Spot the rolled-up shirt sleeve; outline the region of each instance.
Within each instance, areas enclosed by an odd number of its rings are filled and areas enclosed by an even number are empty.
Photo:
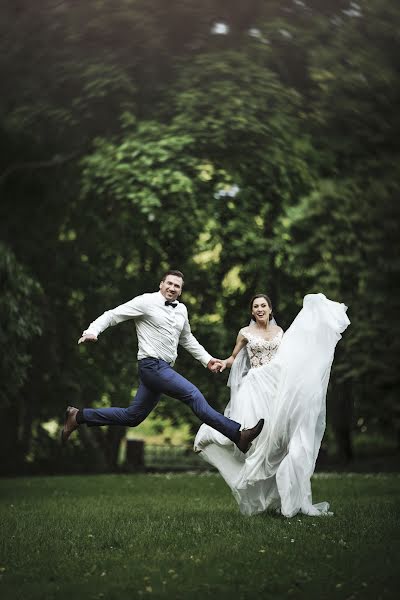
[[[145,308],[143,298],[143,296],[137,296],[131,300],[114,308],[105,312],[90,324],[88,328],[82,332],[85,334],[92,334],[97,337],[106,329],[126,320],[133,319],[142,316],[145,312]]]
[[[180,335],[179,344],[185,348],[194,358],[198,360],[202,363],[204,367],[207,367],[208,362],[213,358],[198,341],[192,333],[187,315],[186,314],[185,322],[184,326]]]

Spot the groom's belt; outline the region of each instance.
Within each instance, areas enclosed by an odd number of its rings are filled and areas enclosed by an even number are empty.
[[[150,361],[154,361],[163,362],[169,365],[169,366],[173,366],[174,362],[169,362],[159,358],[155,357],[152,357],[148,356],[150,357],[145,357],[139,360],[138,362],[141,362],[149,360]]]

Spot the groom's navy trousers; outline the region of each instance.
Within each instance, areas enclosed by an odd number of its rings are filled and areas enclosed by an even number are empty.
[[[215,410],[209,405],[199,390],[190,382],[179,374],[164,360],[153,358],[144,358],[138,362],[140,383],[138,391],[131,404],[126,408],[115,407],[94,409],[90,408],[83,409],[83,420],[90,426],[118,425],[135,427],[140,424],[149,414],[157,404],[162,394],[166,394],[187,404],[202,422],[212,427],[233,441],[237,441],[240,424],[226,417]]]

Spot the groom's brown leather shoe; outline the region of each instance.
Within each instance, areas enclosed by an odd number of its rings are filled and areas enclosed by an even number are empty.
[[[68,405],[65,415],[64,425],[61,431],[61,441],[64,445],[67,442],[70,436],[73,432],[75,430],[80,426],[76,419],[76,416],[80,409]]]
[[[236,441],[236,446],[245,454],[250,448],[252,442],[261,432],[263,428],[264,424],[264,419],[260,419],[254,427],[249,429],[245,429],[240,432],[240,436],[237,442]]]

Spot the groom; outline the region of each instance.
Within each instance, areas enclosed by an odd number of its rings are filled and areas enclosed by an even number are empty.
[[[159,286],[159,291],[138,296],[124,304],[106,312],[91,323],[88,329],[84,331],[77,344],[96,342],[99,335],[107,328],[129,319],[135,319],[138,342],[139,389],[132,403],[126,408],[113,407],[96,409],[90,408],[79,409],[69,406],[66,412],[64,425],[61,434],[62,443],[66,442],[74,430],[84,423],[89,426],[122,425],[134,427],[140,424],[149,414],[157,404],[163,393],[187,404],[200,420],[218,431],[231,440],[243,453],[247,452],[252,442],[262,430],[264,423],[263,418],[251,429],[240,430],[241,425],[216,411],[210,406],[197,388],[172,368],[177,357],[177,348],[179,343],[207,368],[213,372],[220,370],[221,362],[210,355],[191,333],[186,306],[178,300],[182,292],[183,284],[183,275],[180,271],[170,270],[164,274]]]

